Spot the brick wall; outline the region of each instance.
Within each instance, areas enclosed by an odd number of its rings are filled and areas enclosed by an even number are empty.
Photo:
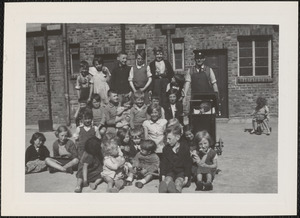
[[[268,100],[271,112],[274,116],[278,116],[278,46],[279,38],[278,31],[274,31],[273,26],[261,25],[176,25],[176,30],[172,33],[171,38],[184,38],[185,68],[184,73],[194,65],[193,49],[226,49],[228,57],[228,93],[229,117],[245,117],[254,109],[256,98],[261,95],[265,96]],[[273,53],[272,73],[273,77],[271,82],[261,83],[243,83],[238,81],[237,44],[237,36],[244,35],[273,35],[272,55]],[[115,54],[122,49],[121,28],[119,24],[67,24],[67,51],[70,43],[80,43],[80,60],[87,60],[91,66],[95,54]],[[27,46],[26,61],[27,65],[26,98],[26,122],[29,124],[34,124],[40,119],[48,119],[47,89],[46,82],[36,82],[35,76],[34,55],[34,37],[27,37]],[[49,36],[49,63],[51,82],[52,102],[53,118],[54,122],[64,122],[66,114],[65,110],[64,91],[64,75],[62,38],[61,34],[56,36]],[[148,63],[154,59],[153,52],[153,46],[162,46],[167,52],[167,43],[166,34],[161,31],[160,25],[150,24],[125,24],[125,48],[128,55],[128,64],[133,66],[135,58],[135,40],[146,40],[146,50]],[[69,87],[71,116],[72,118],[78,106],[75,85],[75,79],[69,79]],[[70,75],[70,61],[68,55],[67,60],[68,65],[67,70]]]

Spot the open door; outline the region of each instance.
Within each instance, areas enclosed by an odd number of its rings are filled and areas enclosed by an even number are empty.
[[[227,50],[225,49],[213,49],[211,50],[203,50],[203,51],[206,55],[206,57],[205,64],[211,67],[213,70],[215,74],[217,80],[218,90],[219,88],[220,103],[221,105],[219,106],[220,114],[216,116],[222,118],[227,118],[229,117],[228,110],[228,78],[227,57]]]

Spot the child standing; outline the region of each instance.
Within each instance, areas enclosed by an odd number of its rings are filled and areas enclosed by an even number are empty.
[[[111,76],[109,69],[107,67],[103,66],[103,58],[101,57],[97,57],[99,58],[94,58],[93,63],[93,68],[92,66],[89,70],[89,73],[93,76],[91,80],[91,87],[93,91],[94,94],[99,94],[100,98],[101,96],[101,101],[103,105],[107,104],[108,102],[107,91],[108,93],[109,88],[108,83]]]
[[[170,89],[168,93],[167,93],[169,101],[165,108],[165,117],[168,121],[169,120],[173,118],[177,118],[180,123],[183,124],[183,107],[182,103],[177,100],[178,98],[178,91],[175,89]]]
[[[49,158],[50,153],[46,146],[44,146],[46,139],[44,135],[44,134],[37,132],[32,135],[30,142],[31,145],[26,149],[25,156],[25,173],[35,173],[44,171],[48,168],[47,167],[45,160],[48,156]]]
[[[156,152],[161,159],[161,155],[164,145],[164,132],[166,127],[167,121],[166,119],[162,119],[161,116],[161,107],[159,106],[154,105],[150,105],[147,110],[148,115],[150,116],[150,120],[145,120],[143,123],[144,133],[145,137],[143,138],[152,140],[156,143],[157,147]]]
[[[95,190],[100,183],[102,182],[101,173],[103,169],[103,158],[101,150],[101,140],[95,137],[92,137],[86,141],[85,146],[84,152],[80,161],[77,174],[76,175],[77,179],[77,183],[76,187],[74,191],[78,193],[82,192],[82,187],[86,187],[89,185],[91,189]]]
[[[268,133],[265,134],[270,135],[270,128],[268,124],[269,116],[269,109],[267,105],[267,101],[266,99],[262,97],[258,97],[256,101],[256,107],[253,113],[252,112],[253,117],[252,121],[253,129],[250,133],[252,134],[257,132],[257,123],[260,122],[262,123]]]
[[[103,149],[104,158],[103,165],[103,171],[101,174],[104,180],[108,185],[107,192],[117,192],[124,187],[125,183],[124,179],[125,173],[124,164],[125,166],[125,159],[120,153],[120,151],[117,138],[112,138],[103,143]]]
[[[150,67],[145,65],[145,60],[146,54],[144,50],[138,50],[136,53],[136,65],[132,66],[130,71],[128,80],[131,87],[134,93],[139,90],[145,94],[144,98],[145,104],[149,104],[149,87],[152,81],[152,75],[150,71]]]
[[[80,64],[80,73],[78,77],[77,77],[75,89],[77,90],[78,99],[79,103],[87,103],[90,101],[92,93],[91,82],[91,77],[89,73],[89,69],[88,62],[84,61],[81,61]]]
[[[193,154],[192,155],[193,161],[198,164],[197,173],[197,181],[196,186],[197,186],[196,190],[212,190],[213,188],[212,182],[217,168],[217,157],[218,157],[216,152],[213,148],[213,141],[210,135],[207,131],[199,131],[195,136],[195,142],[199,151],[199,155]]]
[[[98,129],[96,126],[92,126],[92,122],[93,116],[91,112],[92,111],[86,110],[83,115],[83,126],[80,126],[76,128],[76,133],[75,131],[74,137],[77,143],[77,147],[78,157],[80,160],[84,151],[84,147],[87,140],[95,136],[100,139],[101,137]]]
[[[144,93],[139,90],[135,92],[134,92],[133,96],[134,102],[134,104],[130,111],[130,126],[132,129],[142,127],[143,122],[147,119],[147,106],[145,103],[145,97]]]
[[[70,131],[66,126],[62,125],[63,126],[59,126],[57,130],[55,131],[55,135],[58,139],[53,143],[53,156],[52,158],[48,158],[46,159],[46,163],[49,167],[49,172],[52,173],[59,171],[68,173],[72,174],[74,169],[78,168],[76,167],[79,161],[76,147],[73,141],[69,139],[72,135]]]
[[[170,127],[166,129],[167,145],[163,149],[163,153],[160,166],[160,172],[162,181],[159,186],[159,193],[181,193],[182,189],[187,183],[191,175],[192,160],[190,156],[190,152],[188,146],[184,140],[180,140],[181,136],[182,129],[179,125],[175,125]]]
[[[120,102],[124,101],[121,99],[126,98],[130,98],[130,87],[128,79],[129,78],[129,74],[131,67],[130,68],[127,64],[127,53],[123,52],[119,52],[118,57],[118,62],[114,69],[112,70],[111,75],[111,81],[110,79],[111,85],[111,89],[114,89],[118,95]]]
[[[133,166],[136,172],[137,178],[138,179],[135,184],[136,187],[141,188],[147,183],[151,181],[153,178],[153,174],[158,173],[159,165],[159,158],[156,153],[155,155],[156,146],[155,142],[151,140],[143,140],[141,143],[140,150],[135,156],[133,160]]]

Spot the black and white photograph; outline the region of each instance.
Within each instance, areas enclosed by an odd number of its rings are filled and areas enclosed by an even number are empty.
[[[54,215],[61,208],[83,204],[82,209],[66,210],[59,215],[125,215],[275,215],[296,213],[297,157],[297,30],[297,3],[220,3],[113,3],[69,3],[70,11],[65,13],[61,3],[30,3],[40,9],[30,9],[30,4],[6,5],[7,15],[25,8],[24,19],[7,17],[4,45],[3,98],[8,106],[4,108],[3,127],[10,116],[12,121],[2,143],[3,163],[2,176],[5,172],[14,184],[3,181],[1,185],[9,185],[4,194],[7,214],[19,214],[11,209],[13,204],[21,205],[26,215]],[[270,13],[263,14],[261,7],[270,6]],[[35,213],[29,209],[38,205],[42,211]],[[57,206],[57,211],[47,212],[42,209]],[[203,211],[196,210],[198,204],[203,204]],[[116,211],[114,205],[118,205],[123,211]],[[95,210],[101,203],[103,211]],[[141,205],[135,212],[133,204]],[[168,12],[164,13],[163,7],[169,7]],[[242,12],[248,7],[253,10]],[[286,198],[292,202],[287,205]]]

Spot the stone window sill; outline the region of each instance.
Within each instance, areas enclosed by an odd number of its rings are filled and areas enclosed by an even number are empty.
[[[259,76],[254,76],[250,77],[238,77],[237,80],[238,83],[271,83],[273,82],[273,78],[266,76],[259,77]]]

